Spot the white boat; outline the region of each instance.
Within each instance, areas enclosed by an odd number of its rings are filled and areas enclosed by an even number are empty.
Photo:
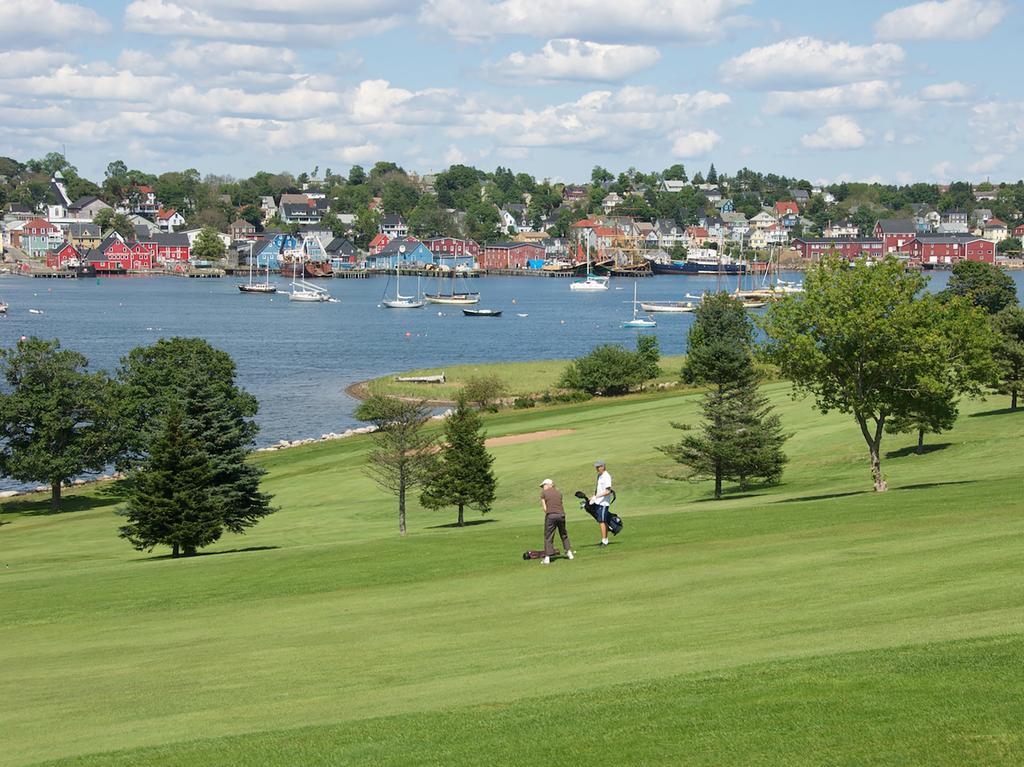
[[[584,279],[572,282],[569,287],[571,291],[582,292],[588,292],[607,291],[609,288],[609,277],[596,275],[591,272],[589,253],[589,242],[586,254],[586,275]]]
[[[639,302],[637,299],[637,284],[634,280],[634,298],[632,302],[633,306],[633,312],[632,319],[627,321],[622,324],[622,328],[628,328],[632,329],[641,328],[649,328],[657,326],[657,322],[649,318],[645,319],[639,318],[637,310]]]
[[[644,311],[650,313],[689,313],[694,311],[696,307],[691,302],[640,302],[640,308]]]
[[[0,314],[5,314],[8,312],[8,308],[9,308],[8,304],[5,302],[0,301]]]
[[[398,309],[410,309],[421,308],[425,305],[425,301],[419,298],[419,289],[416,296],[403,296],[400,292],[400,269],[396,264],[396,290],[393,298],[386,298],[382,300],[382,305],[387,308]]]
[[[444,277],[438,276],[438,289],[436,293],[432,294],[424,294],[423,297],[427,303],[450,305],[471,305],[478,304],[480,300],[480,296],[479,292],[473,292],[465,291],[459,292],[455,290],[455,282],[457,270],[451,270],[451,279],[449,292],[445,293],[441,292],[441,282]]]
[[[334,301],[329,293],[326,289],[303,280],[296,279],[293,273],[293,280],[291,283],[291,291],[289,294],[289,301],[313,303],[327,302]],[[298,270],[293,265],[293,269]]]

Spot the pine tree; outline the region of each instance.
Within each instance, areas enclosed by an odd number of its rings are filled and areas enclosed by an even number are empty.
[[[158,545],[171,546],[173,557],[194,555],[198,549],[219,539],[223,529],[220,502],[212,490],[215,470],[210,457],[186,427],[184,414],[180,405],[175,404],[170,408],[143,464],[130,473],[128,507],[123,513],[129,522],[120,528],[120,536],[129,540],[136,549],[150,551]]]
[[[427,508],[438,509],[450,506],[458,506],[458,526],[464,526],[464,509],[468,507],[476,509],[485,514],[489,512],[495,496],[496,481],[492,469],[493,457],[487,452],[485,444],[486,436],[482,430],[482,421],[476,411],[469,406],[464,398],[460,398],[456,409],[445,422],[445,443],[438,466],[426,485],[420,497],[421,504]]]
[[[169,438],[167,432],[173,414],[182,439],[205,457],[206,471],[202,503],[209,503],[215,514],[215,520],[206,513],[189,518],[189,526],[196,528],[187,538],[195,544],[183,549],[187,555],[218,539],[224,530],[240,534],[274,511],[270,505],[271,497],[260,491],[259,484],[265,470],[246,460],[258,429],[253,419],[259,405],[253,396],[235,385],[235,364],[229,355],[213,348],[203,339],[175,338],[133,350],[123,361],[119,375],[124,393],[122,419],[129,433],[123,438],[129,448],[123,461],[123,468],[136,468],[137,479],[161,464],[152,464],[154,450]],[[216,523],[216,536],[205,528]]]
[[[707,183],[712,184],[716,184],[718,181],[718,175],[713,162],[711,163],[707,175]]]
[[[782,432],[780,421],[765,398],[760,393],[752,355],[753,327],[740,302],[723,293],[707,297],[696,313],[696,320],[688,335],[688,354],[682,375],[687,382],[711,385],[702,403],[704,420],[699,432],[685,434],[679,443],[658,448],[676,461],[689,467],[688,480],[714,479],[714,499],[721,499],[724,481],[735,481],[745,489],[755,478],[772,484],[778,482],[787,459],[781,448],[788,436]],[[672,427],[690,432],[691,427],[673,422]]]

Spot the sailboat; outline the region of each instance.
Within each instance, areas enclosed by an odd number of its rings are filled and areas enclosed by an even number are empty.
[[[637,316],[638,303],[637,296],[637,281],[634,282],[633,315],[631,320],[624,322],[622,328],[648,328],[657,326],[657,322],[650,318],[644,319]]]
[[[289,296],[290,301],[314,303],[322,302],[335,301],[326,289],[297,278],[297,263],[293,262],[293,279]]]
[[[396,309],[408,309],[421,308],[426,304],[423,300],[419,298],[419,289],[416,296],[403,296],[400,291],[400,267],[396,264],[396,289],[394,297],[390,299],[386,298],[381,301],[384,307]]]
[[[480,299],[480,292],[471,292],[467,291],[457,292],[455,288],[455,282],[457,269],[450,269],[451,279],[449,292],[445,293],[441,292],[441,283],[442,277],[438,276],[438,291],[432,294],[428,293],[423,296],[427,302],[436,304],[457,305],[471,305],[479,303]]]
[[[250,249],[249,266],[249,278],[247,283],[238,284],[237,286],[240,292],[244,293],[261,294],[272,294],[277,292],[277,286],[270,283],[269,278],[269,256],[267,259],[267,274],[265,282],[257,283],[253,283],[253,257]]]
[[[609,277],[596,275],[591,272],[591,265],[589,251],[589,241],[588,241],[586,253],[586,262],[587,266],[585,279],[575,281],[570,284],[570,290],[587,292],[604,291],[608,290]]]

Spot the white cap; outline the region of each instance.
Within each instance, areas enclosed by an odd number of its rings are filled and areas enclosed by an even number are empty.
[[[540,486],[542,487],[545,485],[553,485],[554,483],[552,479],[548,478],[547,478],[542,481],[542,482]]]

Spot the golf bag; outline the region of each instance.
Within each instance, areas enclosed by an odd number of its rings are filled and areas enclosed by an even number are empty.
[[[531,560],[544,558],[545,554],[543,550],[528,550],[523,553],[523,560]],[[556,556],[560,554],[560,550],[554,548],[554,552],[553,556]]]
[[[614,503],[616,496],[613,489],[611,493],[608,513],[605,521],[609,530],[613,535],[617,535],[623,529],[623,523],[620,517],[611,511],[610,506]],[[576,491],[574,495],[580,500],[580,507],[593,517],[595,521],[600,522],[601,505],[597,504],[591,504],[587,495],[581,491]]]

